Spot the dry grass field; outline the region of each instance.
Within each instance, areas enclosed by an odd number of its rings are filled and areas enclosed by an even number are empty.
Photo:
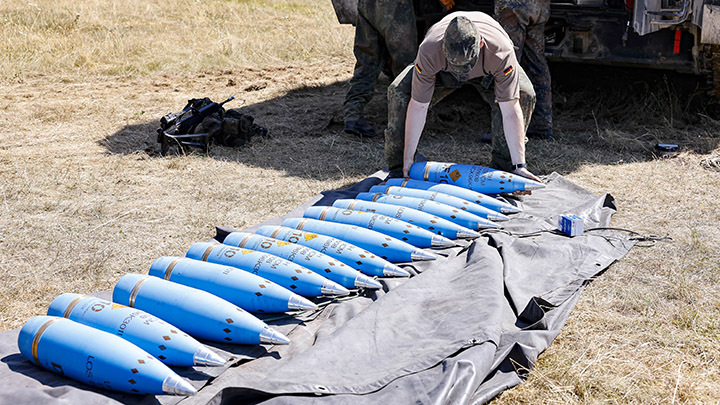
[[[190,244],[213,237],[215,224],[243,228],[285,213],[323,190],[346,187],[383,167],[382,139],[357,139],[342,133],[341,112],[346,82],[352,71],[352,27],[337,25],[329,0],[181,0],[171,3],[154,0],[71,0],[36,1],[3,0],[0,4],[0,282],[0,331],[19,327],[32,316],[44,313],[51,300],[61,293],[109,290],[124,273],[146,272],[153,259],[165,255],[182,255]],[[529,165],[540,175],[556,171],[595,193],[612,193],[620,208],[612,224],[646,234],[671,235],[672,241],[635,249],[589,285],[560,336],[541,357],[525,383],[502,394],[495,403],[712,403],[720,401],[720,173],[702,168],[702,160],[720,154],[720,115],[685,78],[638,72],[622,79],[617,70],[584,71],[558,66],[556,78],[556,142],[532,140],[528,146]],[[241,149],[214,147],[211,152],[161,158],[154,134],[160,116],[180,109],[188,98],[206,96],[218,100],[235,95],[228,107],[241,106],[273,135]],[[489,158],[489,146],[476,141],[474,134],[489,127],[485,106],[463,91],[432,110],[420,149],[429,159],[483,163]],[[654,159],[651,147],[657,142],[679,143],[684,149],[673,159]],[[379,123],[385,119],[382,86],[368,112]],[[591,84],[562,83],[571,77],[593,77]]]

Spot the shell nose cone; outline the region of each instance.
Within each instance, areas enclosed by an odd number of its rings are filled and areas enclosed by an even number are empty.
[[[433,235],[431,243],[432,248],[443,248],[456,246],[456,243],[449,239],[443,236],[439,235]]]
[[[457,238],[460,239],[473,239],[481,236],[481,234],[468,228],[460,230],[457,233]]]
[[[367,276],[361,274],[356,277],[355,283],[355,287],[359,288],[378,289],[382,288],[381,283]]]
[[[349,295],[349,290],[338,284],[329,280],[326,281],[321,288],[321,294],[323,295],[340,296]]]
[[[488,220],[497,221],[506,221],[510,219],[509,217],[503,214],[499,213],[489,213],[487,218]]]
[[[260,333],[260,342],[267,344],[286,345],[290,343],[290,339],[281,333],[276,331],[269,327],[265,327]]]
[[[416,261],[423,261],[436,260],[437,256],[434,254],[423,251],[424,250],[415,249],[411,254],[411,260]]]
[[[522,211],[520,208],[507,204],[508,205],[503,205],[500,209],[502,214],[509,214],[518,213]]]
[[[288,308],[291,310],[315,310],[319,307],[315,304],[302,296],[294,295],[289,298],[288,303]]]
[[[383,276],[388,277],[409,277],[411,274],[398,266],[391,263],[389,263],[384,266],[383,271]]]
[[[171,395],[192,396],[196,394],[197,390],[185,380],[175,374],[172,374],[167,376],[162,385],[162,389],[164,393]]]
[[[497,228],[501,227],[497,224],[489,220],[481,220],[483,221],[478,221],[478,229],[489,228]]]
[[[533,180],[525,179],[525,190],[533,190],[542,189],[546,187],[544,183],[537,182]]]
[[[195,351],[193,358],[194,364],[200,366],[211,366],[215,367],[219,366],[223,366],[226,364],[226,360],[224,359],[216,353],[205,346],[201,346]]]

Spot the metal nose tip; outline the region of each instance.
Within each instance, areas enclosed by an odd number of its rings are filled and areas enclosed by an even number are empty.
[[[290,339],[281,333],[276,331],[269,327],[265,327],[260,333],[259,339],[261,343],[270,344],[282,345],[286,345],[290,343]]]
[[[381,283],[367,276],[361,274],[356,277],[355,283],[355,287],[359,288],[378,289],[382,288]]]
[[[510,219],[509,217],[503,214],[497,213],[490,213],[487,218],[488,220],[497,221],[506,221]]]
[[[542,189],[546,187],[545,184],[531,180],[526,179],[525,182],[525,190],[533,190]]]
[[[292,295],[288,301],[288,308],[292,310],[315,310],[318,308],[316,304],[301,296],[297,295]]]
[[[431,246],[435,248],[440,248],[451,247],[456,246],[456,243],[449,239],[443,236],[439,235],[434,235],[431,242]]]
[[[167,376],[163,382],[162,387],[163,392],[170,395],[192,396],[196,394],[197,390],[191,385],[186,381],[174,373]]]
[[[489,228],[499,228],[499,225],[489,220],[484,220],[482,221],[478,221],[478,229]]]
[[[409,277],[411,274],[398,266],[391,263],[389,263],[384,266],[383,271],[383,276],[388,277]]]
[[[481,236],[481,234],[475,231],[465,228],[467,229],[462,229],[457,232],[457,238],[460,239],[471,239],[476,238]]]
[[[424,250],[415,249],[411,254],[411,260],[416,261],[423,261],[436,260],[437,256],[434,254],[423,251]]]
[[[194,364],[200,366],[210,366],[214,367],[223,366],[226,364],[226,360],[210,349],[203,345],[196,350],[193,357]]]
[[[328,280],[321,288],[321,294],[323,295],[340,296],[349,295],[349,290],[338,284],[334,282]]]
[[[518,213],[522,211],[520,208],[508,204],[507,206],[503,205],[500,209],[503,214],[509,214]]]

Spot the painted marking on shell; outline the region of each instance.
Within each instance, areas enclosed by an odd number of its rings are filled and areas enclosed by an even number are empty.
[[[86,294],[76,298],[70,303],[64,312],[63,317],[65,318],[69,318],[69,316],[76,305],[82,300],[87,297],[89,297],[90,296]]]
[[[134,307],[136,298],[140,288],[150,277],[151,276],[147,276],[142,279],[138,281],[131,292],[129,299],[128,306],[133,307]]]
[[[243,248],[248,241],[252,235],[248,235],[244,237],[239,244],[238,247],[239,247]]]
[[[37,365],[41,365],[40,364],[38,356],[38,348],[40,339],[45,331],[50,325],[58,320],[58,318],[50,320],[41,326],[38,330],[33,339],[32,346],[32,356],[34,361]]]
[[[170,264],[167,268],[165,272],[164,277],[165,280],[169,280],[171,276],[173,270],[176,265],[182,258],[178,258],[171,262]]]
[[[203,261],[207,261],[207,259],[212,250],[215,248],[215,245],[211,245],[213,246],[209,246],[204,253],[201,260]]]

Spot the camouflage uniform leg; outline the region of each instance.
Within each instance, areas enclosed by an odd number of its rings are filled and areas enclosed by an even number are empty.
[[[549,0],[538,1],[538,4],[541,8],[538,18],[540,18],[527,28],[527,33],[524,45],[524,54],[521,63],[534,87],[537,98],[532,124],[534,130],[543,132],[552,130],[552,102],[551,77],[545,54],[545,45],[544,28],[549,16]]]
[[[513,171],[511,157],[503,129],[502,114],[498,104],[495,100],[494,85],[487,89],[480,85],[478,81],[470,81],[478,90],[483,98],[491,107],[492,157],[490,163],[490,167],[509,172]],[[536,97],[532,84],[525,73],[521,66],[517,70],[520,77],[520,104],[523,116],[523,134],[525,134],[532,116]],[[527,144],[527,139],[525,136],[523,142]]]
[[[385,133],[385,156],[389,171],[394,174],[402,173],[403,163],[405,128],[405,122],[408,104],[411,98],[412,84],[412,73],[414,65],[410,64],[401,72],[389,86],[387,95],[388,105],[388,123]]]
[[[527,28],[529,24],[528,12],[534,2],[529,2],[513,0],[495,0],[495,18],[500,24],[506,32],[516,47],[516,59],[522,63],[522,59]]]
[[[390,66],[394,78],[414,61],[418,49],[416,20],[413,8],[413,0],[378,0],[375,2],[376,6],[377,27],[383,36],[390,61]]]
[[[551,82],[550,73],[544,53],[544,28],[550,14],[550,0],[538,0],[530,2],[515,0],[495,0],[495,17],[507,33],[517,48],[516,53],[517,58],[533,85],[537,98],[536,109],[533,115],[533,129],[537,131],[550,131],[552,127],[552,115]]]
[[[344,104],[344,114],[345,120],[357,120],[363,117],[365,107],[372,99],[378,76],[389,57],[393,75],[397,74],[406,66],[413,61],[418,47],[414,12],[412,6],[412,0],[401,0],[397,1],[387,0],[359,0],[358,5],[358,16],[354,44],[354,52],[356,63]]]
[[[358,17],[356,23],[356,30],[354,42],[354,52],[356,63],[352,77],[349,82],[349,86],[344,103],[344,120],[357,120],[363,117],[365,105],[369,103],[373,95],[375,85],[382,66],[382,55],[381,38],[379,33],[365,15],[365,1],[359,1],[358,6]]]

